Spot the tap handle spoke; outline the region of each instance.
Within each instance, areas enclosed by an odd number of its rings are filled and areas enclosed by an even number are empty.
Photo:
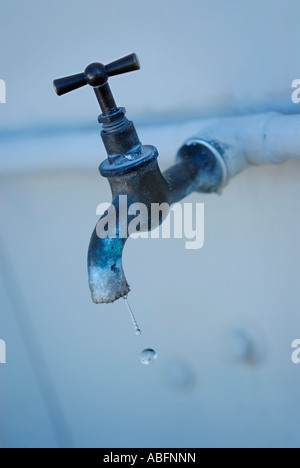
[[[135,71],[140,69],[140,65],[139,60],[136,54],[132,53],[122,58],[108,64],[105,67],[106,72],[108,77],[109,77],[130,72]]]
[[[83,86],[87,84],[84,72],[76,75],[69,76],[54,80],[53,83],[55,91],[56,92],[58,96],[60,96],[74,90]]]

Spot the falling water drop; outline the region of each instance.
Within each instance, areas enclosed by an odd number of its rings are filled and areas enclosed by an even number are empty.
[[[133,313],[130,305],[128,301],[128,296],[126,295],[125,294],[124,298],[128,310],[135,330],[136,335],[140,335],[141,333],[141,329],[140,329],[138,324]]]
[[[142,351],[140,359],[141,363],[145,365],[149,365],[153,363],[157,358],[157,354],[155,350],[149,348]]]

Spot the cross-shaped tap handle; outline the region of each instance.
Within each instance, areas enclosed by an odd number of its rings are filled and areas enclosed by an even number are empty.
[[[118,109],[108,83],[108,77],[129,72],[140,69],[140,65],[137,57],[134,53],[106,65],[99,63],[93,63],[87,66],[84,72],[82,73],[54,80],[53,84],[56,92],[59,96],[67,93],[88,84],[94,88],[94,91],[101,109],[104,117],[117,111]]]
[[[98,87],[107,83],[109,77],[133,71],[140,69],[140,65],[137,57],[134,53],[105,65],[98,63],[93,63],[87,66],[84,72],[77,74],[54,80],[53,84],[55,91],[59,96],[67,93],[88,84],[94,87]]]

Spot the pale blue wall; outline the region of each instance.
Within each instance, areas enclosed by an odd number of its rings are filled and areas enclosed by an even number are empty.
[[[295,161],[282,166],[251,168],[232,181],[221,197],[194,195],[189,200],[205,202],[205,246],[197,252],[184,250],[184,241],[149,240],[131,241],[126,245],[124,264],[132,288],[131,303],[144,333],[136,338],[123,302],[95,307],[90,301],[85,264],[88,241],[96,220],[95,212],[97,204],[110,198],[108,185],[96,172],[103,153],[96,122],[97,107],[90,89],[83,89],[58,99],[51,87],[52,78],[80,71],[92,60],[109,61],[136,50],[144,68],[139,72],[111,80],[118,103],[127,107],[130,117],[164,123],[179,117],[180,109],[185,116],[254,112],[271,109],[299,111],[290,101],[291,81],[300,77],[299,30],[300,2],[283,0],[228,1],[170,0],[53,1],[49,2],[8,0],[1,3],[0,26],[0,75],[7,83],[7,104],[0,104],[0,160],[15,160],[15,173],[10,175],[0,166],[0,255],[0,339],[6,339],[8,364],[0,365],[0,423],[1,447],[68,445],[71,437],[75,446],[131,447],[300,446],[299,405],[300,368],[291,363],[291,342],[300,337],[299,316],[300,166]],[[63,131],[68,126],[80,132],[84,125],[95,129],[95,150],[82,155],[81,171],[71,159],[72,134]],[[233,363],[230,357],[233,336],[240,329],[254,345],[261,360],[255,364]],[[35,173],[38,153],[43,154],[50,139],[55,163],[51,170]],[[139,351],[148,346],[155,347],[159,356],[152,368],[139,365]],[[167,166],[174,155],[161,153],[161,161]],[[64,133],[49,132],[58,123]],[[157,135],[149,131],[150,143],[156,143]],[[4,138],[3,129],[15,132]],[[28,170],[17,174],[19,165]]]

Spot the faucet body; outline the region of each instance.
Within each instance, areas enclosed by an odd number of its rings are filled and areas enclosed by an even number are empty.
[[[116,105],[108,83],[108,77],[139,69],[139,63],[135,53],[106,65],[96,63],[90,64],[83,73],[55,80],[54,86],[58,96],[88,84],[92,86],[102,112],[98,119],[102,127],[101,136],[108,156],[100,165],[99,169],[102,176],[108,178],[112,193],[112,203],[108,212],[103,214],[92,234],[88,252],[88,274],[92,300],[96,303],[109,303],[128,294],[130,288],[126,280],[122,263],[123,248],[130,233],[129,226],[135,216],[127,211],[124,217],[120,200],[126,196],[127,205],[142,204],[147,208],[147,215],[141,216],[139,231],[148,231],[158,226],[168,214],[166,210],[154,223],[151,217],[151,205],[155,203],[169,207],[196,190],[203,192],[214,192],[220,188],[224,180],[224,163],[220,154],[209,144],[199,140],[190,140],[178,152],[175,164],[162,174],[157,162],[158,152],[154,146],[141,144],[133,123],[127,119],[125,109]],[[106,231],[103,221],[109,213],[115,213],[114,235]]]

